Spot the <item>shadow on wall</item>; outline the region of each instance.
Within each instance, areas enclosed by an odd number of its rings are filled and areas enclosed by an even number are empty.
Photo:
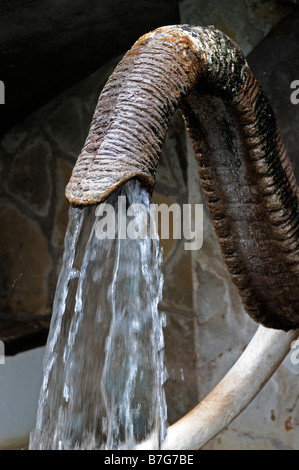
[[[297,100],[291,99],[294,94],[293,82],[299,80],[299,60],[297,52],[299,45],[299,7],[290,15],[279,23],[263,41],[248,55],[247,59],[256,77],[265,90],[274,110],[278,122],[281,129],[281,133],[289,155],[293,163],[297,181],[299,181],[299,170],[298,141],[297,136],[299,125],[299,105]]]
[[[7,86],[7,101],[5,109],[0,109],[1,130],[0,135],[51,99],[97,70],[113,57],[125,52],[143,34],[163,24],[174,24],[179,22],[178,0],[137,0],[113,0],[105,1],[89,0],[87,8],[86,0],[64,0],[60,2],[50,2],[46,0],[15,0],[13,5],[9,0],[2,0],[0,7],[0,44],[1,78]]]

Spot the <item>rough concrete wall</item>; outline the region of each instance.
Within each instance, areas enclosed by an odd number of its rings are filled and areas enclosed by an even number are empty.
[[[124,53],[142,34],[165,23],[175,23],[179,21],[178,0],[137,0],[87,0],[14,0],[13,5],[10,0],[2,0],[0,4],[0,43],[1,79],[6,85],[6,108],[0,107],[0,135],[16,124],[57,95],[95,71],[116,55]]]
[[[68,203],[65,198],[64,191],[74,164],[86,137],[96,102],[101,89],[117,63],[114,59],[113,66],[107,65],[89,78],[55,99],[25,120],[3,137],[0,147],[1,177],[0,194],[1,202],[0,223],[5,229],[0,231],[1,261],[1,287],[0,310],[2,314],[6,312],[17,317],[34,317],[38,320],[51,314],[51,308],[62,256],[64,238],[68,217]]]
[[[0,188],[1,210],[0,256],[1,268],[0,312],[14,318],[24,317],[37,322],[49,322],[54,292],[61,261],[64,234],[67,222],[68,205],[64,197],[64,189],[74,163],[84,142],[99,92],[119,59],[115,59],[92,75],[55,99],[25,120],[3,137],[0,149]],[[163,240],[165,282],[163,300],[160,307],[166,314],[167,320],[165,335],[168,378],[166,389],[170,423],[179,418],[197,403],[219,381],[241,353],[256,329],[256,325],[244,312],[237,293],[231,282],[223,265],[214,233],[207,213],[204,215],[204,246],[197,252],[187,252],[183,246],[183,240]],[[214,0],[210,2],[184,0],[180,3],[182,23],[213,24],[237,40],[249,56],[254,68],[262,83],[264,77],[275,77],[275,92],[270,79],[265,81],[265,88],[273,98],[293,161],[296,157],[297,144],[294,136],[298,127],[299,109],[292,105],[281,108],[280,104],[290,97],[289,81],[299,79],[295,37],[290,47],[290,26],[285,22],[283,29],[288,46],[288,69],[278,61],[279,55],[273,49],[276,39],[261,40],[289,11],[290,6],[274,2],[233,1],[223,2]],[[263,391],[232,425],[205,447],[209,449],[285,449],[298,447],[299,417],[297,382],[298,367],[294,367],[288,358]],[[168,132],[162,154],[154,196],[154,202],[203,203],[193,152],[179,113],[177,113]],[[291,16],[293,30],[299,26],[298,16]],[[278,35],[281,39],[282,26],[278,25]]]
[[[271,0],[265,0],[261,1],[253,0],[227,0],[224,2],[217,0],[211,0],[207,2],[204,0],[181,0],[180,7],[181,22],[184,23],[202,25],[213,25],[222,31],[238,43],[246,55],[266,36],[275,25],[292,10],[288,2]]]

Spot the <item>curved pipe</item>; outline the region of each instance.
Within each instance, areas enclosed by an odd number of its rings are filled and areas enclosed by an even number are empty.
[[[105,200],[118,186],[133,178],[139,179],[148,190],[152,193],[162,144],[171,118],[177,108],[181,109],[193,143],[201,180],[225,263],[238,289],[245,308],[251,317],[261,324],[252,340],[238,361],[212,392],[188,414],[169,428],[163,449],[199,449],[225,427],[245,408],[266,383],[288,353],[292,341],[298,337],[299,317],[299,210],[299,193],[291,165],[282,142],[272,109],[265,95],[259,86],[238,46],[216,29],[183,25],[162,27],[140,38],[119,64],[103,89],[92,122],[90,131],[66,189],[66,196],[71,203],[77,205],[95,204]],[[155,448],[154,439],[139,445],[139,448]]]
[[[294,330],[287,332],[266,328],[260,325],[251,341],[239,359],[214,389],[192,410],[169,428],[163,446],[163,450],[195,450],[200,449],[228,425],[243,411],[259,392],[274,373],[288,353],[292,343],[299,336],[299,330]],[[153,436],[139,445],[136,449],[155,449],[157,439]]]
[[[182,110],[198,161],[200,178],[221,248],[223,259],[238,289],[246,310],[253,319],[268,327],[287,330],[299,327],[299,235],[298,190],[292,168],[281,139],[272,108],[253,75],[241,51],[236,44],[216,29],[183,25],[162,27],[141,37],[127,53],[111,75],[100,96],[91,125],[90,131],[66,189],[66,196],[72,204],[81,205],[95,204],[104,200],[120,185],[129,179],[138,178],[151,193],[153,188],[162,145],[171,118],[178,107]]]

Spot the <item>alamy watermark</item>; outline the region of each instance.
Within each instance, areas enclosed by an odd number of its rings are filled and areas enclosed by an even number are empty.
[[[0,80],[0,104],[5,104],[5,87],[4,82]]]
[[[291,349],[293,350],[290,355],[290,360],[293,365],[298,365],[299,363],[299,338],[291,343]]]
[[[4,342],[0,340],[0,365],[3,364],[5,364],[5,349]]]
[[[95,227],[96,236],[100,239],[114,239],[117,237],[120,239],[133,239],[158,238],[155,227],[160,227],[160,239],[184,239],[184,250],[197,250],[201,248],[203,243],[203,204],[183,204],[182,207],[176,202],[169,206],[166,203],[158,204],[151,203],[149,209],[143,204],[135,203],[127,207],[125,196],[118,196],[118,203],[116,209],[113,204],[106,203],[100,204],[97,208],[95,214],[99,219]]]
[[[295,89],[294,90],[291,94],[291,95],[290,99],[292,104],[296,105],[299,104],[299,80],[294,80],[291,84],[291,89]]]

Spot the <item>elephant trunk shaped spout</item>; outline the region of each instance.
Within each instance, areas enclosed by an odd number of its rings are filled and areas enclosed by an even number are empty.
[[[238,289],[246,310],[253,319],[267,327],[287,330],[299,327],[299,228],[298,191],[292,167],[281,139],[272,108],[253,75],[239,47],[217,29],[183,25],[162,27],[141,37],[125,55],[106,84],[100,96],[86,141],[66,189],[66,196],[71,203],[77,205],[95,204],[105,200],[118,186],[135,177],[152,193],[154,187],[155,177],[164,138],[171,118],[179,107],[182,111],[195,151],[201,181],[225,263]]]
[[[198,449],[223,429],[244,409],[262,388],[286,356],[293,342],[299,336],[299,193],[291,165],[281,139],[272,108],[253,75],[240,49],[225,35],[213,28],[204,28],[185,25],[162,27],[140,38],[117,66],[101,93],[86,142],[75,166],[66,191],[67,198],[74,205],[90,205],[102,202],[119,186],[131,179],[137,179],[152,193],[154,186],[156,172],[164,138],[171,118],[178,108],[182,111],[198,162],[201,182],[226,266],[238,289],[245,308],[249,315],[260,324],[254,337],[235,365],[209,395],[183,418],[169,428],[163,449]],[[141,444],[141,448],[152,448],[154,442],[150,439]]]
[[[231,97],[241,90],[248,67],[240,50],[219,31],[209,28],[197,28],[186,26],[171,26],[160,28],[141,37],[127,53],[110,77],[100,96],[85,145],[74,169],[66,194],[69,201],[75,204],[91,204],[103,201],[122,183],[133,178],[138,178],[150,191],[154,188],[155,177],[164,138],[172,116],[199,84],[214,88],[214,92]]]

